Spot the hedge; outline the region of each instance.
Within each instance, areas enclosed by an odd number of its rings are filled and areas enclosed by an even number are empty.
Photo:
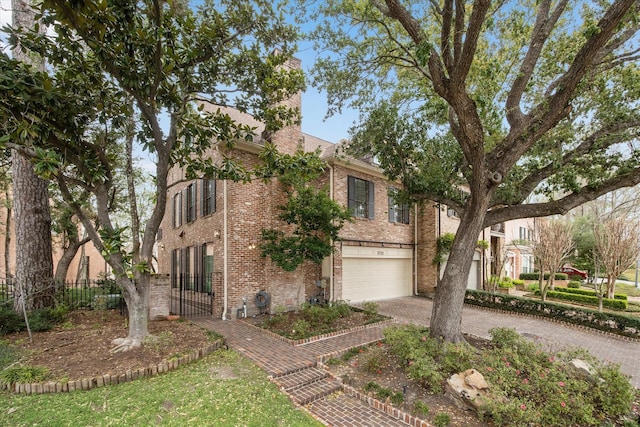
[[[576,294],[592,296],[598,296],[594,290],[569,288],[558,287],[554,289],[556,292],[560,292]],[[614,299],[627,301],[628,299],[627,295],[623,294],[614,294]]]
[[[546,296],[549,298],[593,305],[598,305],[598,297],[594,295],[593,296],[554,291],[548,289]],[[627,309],[627,301],[623,300],[603,298],[603,307],[615,310],[619,310],[623,311]],[[540,290],[536,291],[536,295],[541,295]]]
[[[535,272],[533,273],[521,273],[520,272],[519,279],[524,280],[539,280],[539,276],[540,274],[539,272]],[[565,273],[555,273],[554,276],[554,280],[567,280],[569,276]],[[550,275],[549,273],[545,273],[543,277],[544,277],[544,280],[548,280]]]
[[[498,294],[485,291],[466,290],[465,303],[478,306],[525,314],[541,316],[617,334],[634,338],[640,339],[640,318],[614,313],[603,313],[583,307],[578,308],[565,305],[504,294]]]

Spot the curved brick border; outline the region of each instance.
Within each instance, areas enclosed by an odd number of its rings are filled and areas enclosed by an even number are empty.
[[[2,389],[6,389],[14,393],[29,394],[38,394],[51,393],[70,392],[78,390],[88,390],[105,386],[118,384],[156,375],[173,370],[181,366],[199,359],[222,347],[224,340],[217,340],[216,342],[179,358],[168,360],[164,360],[157,364],[146,368],[141,368],[137,370],[128,370],[119,374],[109,375],[109,374],[98,377],[88,378],[63,383],[57,382],[35,383],[16,383],[10,386],[4,385]]]
[[[343,329],[329,333],[310,337],[302,339],[294,340],[284,337],[266,329],[262,328],[247,321],[240,319],[236,320],[242,322],[247,325],[262,332],[264,334],[284,342],[292,346],[297,346],[333,337],[376,327],[390,325],[398,323],[396,319],[391,318],[389,319],[378,322],[355,327],[348,329]]]

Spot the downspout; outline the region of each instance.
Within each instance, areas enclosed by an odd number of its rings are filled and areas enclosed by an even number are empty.
[[[228,308],[228,203],[227,184],[227,180],[223,180],[223,202],[224,206],[223,213],[223,253],[224,251],[223,260],[223,307],[222,320],[227,320],[226,315]]]
[[[334,301],[334,260],[335,254],[333,251],[330,257],[330,261],[329,272],[330,270],[329,279],[329,286],[330,290],[329,301]],[[329,165],[330,178],[330,182],[329,189],[330,193],[329,195],[332,202],[334,198],[334,171],[333,166]],[[334,241],[331,241],[332,249],[335,243]]]
[[[416,202],[414,209],[414,295],[418,296],[418,207]]]

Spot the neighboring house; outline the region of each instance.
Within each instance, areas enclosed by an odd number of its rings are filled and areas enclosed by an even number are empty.
[[[517,279],[521,273],[533,273],[535,265],[534,260],[534,256],[530,246],[531,239],[536,226],[536,219],[532,218],[527,218],[523,219],[513,220],[505,223],[505,240],[506,244],[505,248],[504,275]]]
[[[447,210],[428,203],[419,208],[396,202],[391,195],[401,186],[386,179],[381,169],[372,161],[364,161],[346,157],[342,152],[342,145],[331,143],[301,132],[298,124],[273,133],[272,141],[281,152],[292,154],[298,149],[313,151],[319,149],[328,167],[320,183],[328,186],[331,198],[352,210],[354,222],[346,223],[334,245],[335,252],[320,265],[306,262],[294,272],[285,272],[260,254],[261,230],[278,227],[278,206],[285,203],[285,195],[276,179],[270,182],[255,181],[247,184],[213,180],[185,180],[184,171],[177,168],[170,171],[166,213],[158,235],[158,264],[160,273],[170,275],[172,286],[192,292],[211,294],[214,317],[236,317],[246,300],[250,316],[258,311],[253,299],[260,291],[269,294],[271,307],[294,308],[310,300],[319,290],[317,283],[326,284],[325,294],[328,300],[371,301],[417,294],[432,294],[439,280],[437,266],[433,265],[437,237],[446,230],[457,228],[457,218],[447,218]],[[207,153],[214,160],[220,160],[224,149],[226,155],[240,160],[249,167],[256,164],[264,142],[259,140],[254,142],[240,141],[230,150],[219,147]],[[486,276],[485,260],[490,256],[490,250],[478,249],[470,277],[471,288],[481,288]],[[264,126],[250,116],[231,109],[224,109],[233,119],[254,126],[256,135],[261,135]],[[488,230],[478,239],[485,239],[502,248],[504,237]],[[290,106],[300,108],[301,98],[300,93],[289,100]],[[292,61],[289,66],[299,67],[299,63]]]
[[[66,282],[80,282],[93,281],[101,278],[108,274],[111,270],[100,253],[91,242],[87,242],[76,254],[69,267],[66,278]],[[6,199],[10,194],[6,193],[0,197],[0,225],[2,229],[0,233],[2,237],[0,244],[0,281],[15,275],[16,248],[15,241],[15,222],[13,216],[13,211],[11,211],[11,217],[8,222],[9,229],[6,228],[8,211],[7,207],[10,203]],[[54,273],[58,262],[62,255],[63,236],[52,232],[52,253]],[[78,229],[82,230],[81,225]]]

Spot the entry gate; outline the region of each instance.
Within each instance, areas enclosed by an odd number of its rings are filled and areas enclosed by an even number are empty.
[[[213,316],[213,306],[214,292],[212,288],[212,282],[210,276],[208,280],[203,276],[197,276],[181,274],[172,276],[171,293],[171,305],[170,310],[172,314],[176,314],[182,317],[192,317]]]

